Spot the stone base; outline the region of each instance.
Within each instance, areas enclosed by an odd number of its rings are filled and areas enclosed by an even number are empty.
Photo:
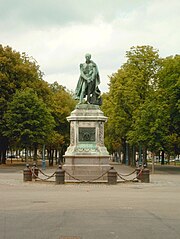
[[[67,162],[63,165],[63,169],[67,172],[65,175],[65,180],[68,181],[72,180],[89,181],[95,180],[107,181],[107,176],[106,172],[110,169],[109,160],[109,156],[92,156],[85,155],[81,156],[65,156],[65,162]]]
[[[65,180],[68,181],[74,180],[85,181],[92,181],[96,179],[101,180],[107,181],[107,176],[106,172],[110,169],[109,160],[109,154],[104,144],[104,124],[107,120],[107,118],[97,105],[87,104],[78,104],[75,109],[67,119],[70,123],[70,144],[64,156],[65,162],[63,169],[67,172],[65,175]]]

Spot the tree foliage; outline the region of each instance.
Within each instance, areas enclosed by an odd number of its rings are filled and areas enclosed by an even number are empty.
[[[68,143],[69,141],[69,125],[67,122],[66,117],[70,115],[71,112],[74,108],[76,103],[72,96],[72,95],[68,90],[67,92],[66,88],[60,85],[56,82],[54,82],[54,83],[50,85],[50,87],[52,91],[51,105],[50,107],[54,118],[56,123],[56,131],[63,135],[65,142]]]
[[[137,146],[142,145],[143,147],[152,151],[160,150],[164,150],[167,152],[176,154],[179,153],[179,124],[180,94],[179,90],[180,62],[179,56],[172,57],[168,57],[164,59],[160,58],[157,50],[150,46],[138,46],[133,48],[126,52],[127,62],[115,73],[110,78],[110,88],[108,93],[103,96],[103,104],[102,109],[108,117],[108,123],[106,129],[106,138],[105,142],[108,142],[108,147],[116,151],[117,145],[125,150],[125,144],[127,141],[132,145]]]
[[[13,96],[17,90],[25,89],[27,87],[39,89],[36,85],[43,81],[42,80],[43,73],[40,70],[40,68],[36,61],[31,57],[29,57],[24,53],[20,54],[8,46],[2,47],[4,46],[0,45],[0,162],[5,162],[5,158],[6,150],[8,146],[9,142],[9,138],[4,136],[3,133],[5,123],[3,120],[5,112],[6,114],[8,102],[10,102],[13,100]]]
[[[6,151],[10,145],[19,145],[18,147],[29,144],[29,148],[33,144],[38,144],[46,141],[47,148],[51,145],[59,147],[60,144],[68,143],[69,137],[69,125],[66,118],[74,107],[75,103],[70,92],[56,82],[53,84],[49,84],[43,80],[43,74],[40,70],[40,68],[36,61],[25,53],[20,53],[7,46],[4,47],[0,44],[0,162],[5,163]],[[52,124],[54,125],[52,130]]]
[[[126,53],[127,58],[127,62],[114,74],[110,78],[110,89],[108,94],[106,97],[109,102],[109,107],[106,107],[107,100],[105,98],[103,107],[102,107],[109,118],[108,123],[108,127],[114,136],[115,135],[119,143],[123,140],[127,140],[127,133],[130,129],[133,122],[133,114],[145,100],[148,95],[151,91],[156,80],[156,77],[153,72],[159,68],[159,59],[158,52],[149,46],[133,47],[128,51]]]
[[[4,116],[4,121],[6,126],[3,133],[6,136],[19,143],[25,147],[28,147],[36,144],[36,145],[44,143],[46,139],[53,129],[54,127],[54,120],[49,109],[46,106],[46,105],[37,95],[32,89],[27,88],[22,91],[16,91],[12,101],[8,103],[8,107],[6,112]]]
[[[166,142],[165,149],[172,154],[180,154],[180,56],[178,55],[174,56],[168,57],[163,60],[162,67],[158,74],[159,78],[159,82],[158,95],[162,97],[158,100],[169,108],[167,114],[169,118],[169,120],[167,124],[166,125],[168,129],[168,133],[166,135]],[[164,117],[165,113],[161,115]]]

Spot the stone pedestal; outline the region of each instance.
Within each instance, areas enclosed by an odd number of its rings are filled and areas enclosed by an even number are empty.
[[[66,180],[72,180],[75,178],[86,181],[95,179],[99,177],[110,169],[109,160],[109,154],[104,144],[104,124],[107,120],[103,113],[97,105],[87,104],[78,104],[75,109],[67,119],[70,123],[70,145],[67,150],[64,156],[65,158],[65,163],[63,167],[67,173],[66,174]],[[107,180],[107,174],[106,174],[98,180]]]

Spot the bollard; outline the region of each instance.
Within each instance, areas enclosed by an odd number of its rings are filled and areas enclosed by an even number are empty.
[[[26,163],[26,167],[23,171],[23,180],[24,182],[28,181],[32,181],[32,174],[31,170],[28,163],[27,165]]]
[[[61,165],[59,165],[59,167],[56,172],[55,175],[55,183],[58,184],[64,184],[65,182],[65,171],[63,170]]]
[[[111,168],[108,172],[107,175],[108,173],[107,177],[108,175],[108,184],[112,184],[110,185],[115,184],[117,184],[117,174],[116,170],[112,167]]]
[[[149,171],[150,173],[149,169],[145,168],[144,168],[142,172],[141,179],[140,178],[141,182],[145,183],[149,183],[150,182],[149,175]]]
[[[136,168],[136,175],[138,180],[141,180],[142,174],[142,170],[141,172],[142,168]]]
[[[38,178],[39,168],[38,170],[37,166],[35,162],[33,163],[32,172],[32,178],[34,179]]]

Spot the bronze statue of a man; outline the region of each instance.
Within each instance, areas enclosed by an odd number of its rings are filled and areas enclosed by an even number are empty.
[[[91,60],[91,56],[89,53],[85,55],[86,60],[85,63],[81,64],[80,65],[80,76],[76,87],[75,94],[75,98],[78,99],[79,99],[79,103],[83,103],[85,97],[87,96],[87,102],[91,104],[95,104],[100,105],[101,103],[100,91],[98,87],[98,86],[100,83],[100,79],[97,65]]]

